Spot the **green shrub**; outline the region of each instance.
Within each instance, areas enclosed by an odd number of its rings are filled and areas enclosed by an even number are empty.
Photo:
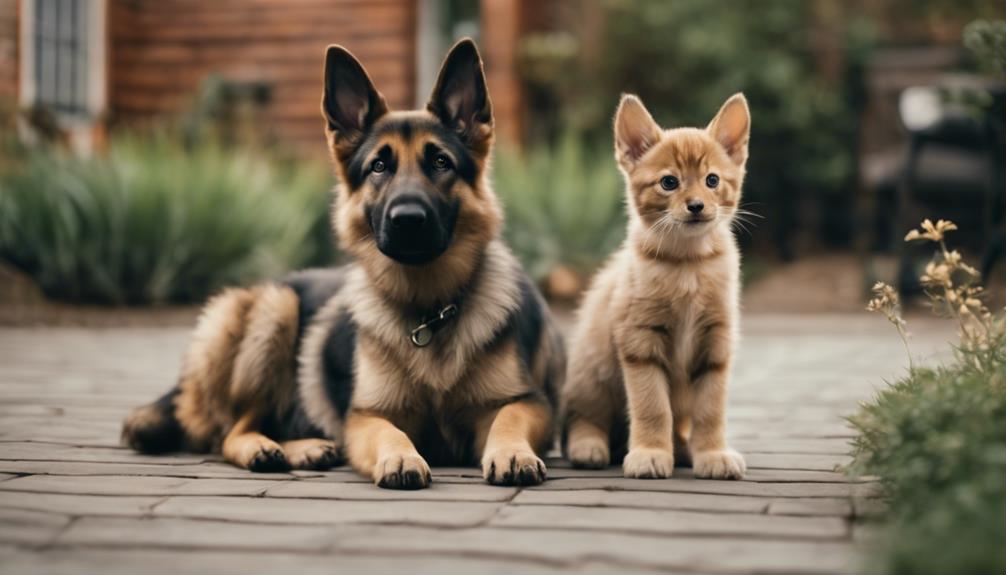
[[[226,284],[247,282],[324,258],[327,240],[320,239],[319,226],[327,229],[329,175],[323,168],[275,161],[254,152],[230,149],[204,140],[187,148],[166,132],[146,136],[126,135],[115,138],[106,154],[85,159],[51,149],[34,150],[0,169],[0,257],[27,272],[50,297],[86,302],[123,304],[196,301]]]
[[[521,153],[512,149],[501,148],[497,153],[493,174],[496,190],[504,205],[506,216],[505,238],[533,277],[540,279],[556,265],[566,265],[582,273],[590,272],[602,262],[624,236],[625,216],[622,179],[617,170],[612,153],[587,148],[580,139],[570,134],[562,138],[555,147],[540,145]]]
[[[942,236],[957,227],[945,221],[925,222],[922,231],[914,231],[906,238],[936,241],[940,248],[921,279],[935,308],[955,318],[961,330],[961,342],[956,348],[956,361],[936,369],[910,368],[908,375],[880,393],[849,420],[859,433],[854,443],[852,472],[880,476],[890,501],[889,531],[876,572],[915,574],[981,574],[1006,572],[1006,546],[1002,545],[1006,524],[1006,318],[994,316],[981,302],[976,272],[961,261],[959,253],[948,250]],[[904,333],[895,291],[880,283],[869,309],[882,312]]]
[[[909,574],[998,573],[1006,571],[1006,547],[1001,539],[1006,531],[1006,370],[1001,365],[995,373],[985,374],[958,364],[934,370],[918,369],[880,394],[851,420],[860,434],[855,443],[855,471],[881,476],[891,502],[889,547],[884,563],[884,572]]]
[[[978,58],[979,64],[994,73],[1006,75],[1006,20],[991,21],[983,20],[977,20],[972,22],[964,29],[963,36],[964,45]]]

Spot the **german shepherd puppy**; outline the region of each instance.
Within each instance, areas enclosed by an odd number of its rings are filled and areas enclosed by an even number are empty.
[[[346,459],[358,471],[385,488],[426,488],[432,480],[429,464],[468,464],[480,461],[485,479],[492,484],[537,484],[545,480],[546,468],[539,456],[553,440],[553,406],[564,376],[564,346],[541,297],[498,236],[502,223],[501,208],[488,182],[488,162],[493,140],[493,117],[480,56],[472,40],[462,40],[449,52],[425,111],[391,112],[360,63],[344,47],[332,46],[327,49],[322,107],[330,150],[339,182],[332,217],[342,248],[356,260],[343,268],[301,271],[280,282],[224,291],[206,305],[188,348],[178,386],[155,403],[135,410],[124,422],[123,438],[141,452],[218,451],[235,465],[255,471],[329,468]]]

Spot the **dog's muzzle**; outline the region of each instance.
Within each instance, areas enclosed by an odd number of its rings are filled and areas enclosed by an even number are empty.
[[[431,262],[443,253],[447,246],[447,238],[438,216],[428,203],[417,197],[403,197],[389,203],[384,212],[378,235],[378,246],[381,252],[400,263],[408,265],[421,265]]]

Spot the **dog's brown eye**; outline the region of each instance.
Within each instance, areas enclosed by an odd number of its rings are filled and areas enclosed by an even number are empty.
[[[673,191],[679,187],[679,180],[674,176],[667,175],[660,179],[660,184],[663,189],[669,191]]]
[[[720,181],[720,177],[716,174],[710,174],[706,176],[705,182],[708,188],[716,188]]]
[[[384,161],[379,159],[375,159],[371,165],[371,171],[374,173],[381,173],[385,171],[386,165]]]
[[[447,157],[443,154],[439,154],[434,158],[433,163],[434,168],[441,171],[448,169],[449,165],[449,161]]]

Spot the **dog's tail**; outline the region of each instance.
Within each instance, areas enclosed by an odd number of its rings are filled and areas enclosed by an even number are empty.
[[[142,453],[157,454],[181,450],[184,442],[184,432],[175,414],[174,400],[181,390],[177,386],[154,402],[136,409],[123,421],[122,436],[123,442],[132,448]]]

